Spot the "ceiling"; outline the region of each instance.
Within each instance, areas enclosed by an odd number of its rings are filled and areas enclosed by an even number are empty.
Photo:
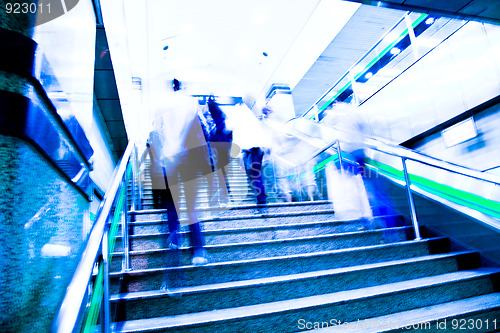
[[[146,59],[149,66],[147,71],[142,70],[139,75],[148,80],[152,93],[161,93],[165,88],[165,83],[175,77],[185,82],[186,88],[192,94],[242,95],[249,92],[255,96],[261,93],[272,80],[291,80],[300,78],[302,65],[288,66],[288,74],[272,78],[283,62],[295,43],[302,43],[300,37],[306,27],[319,19],[317,11],[328,10],[331,14],[320,17],[325,21],[313,31],[308,31],[308,39],[319,43],[325,34],[330,40],[340,27],[333,31],[326,20],[341,20],[345,22],[359,5],[335,0],[322,1],[318,0],[263,0],[245,1],[223,0],[190,0],[188,1],[148,1],[144,13],[147,17],[147,35],[148,41]],[[322,49],[308,47],[310,42],[301,49],[301,53],[314,55],[309,66],[327,45],[323,39]],[[136,4],[129,1],[130,8],[135,8]],[[139,21],[132,17],[134,23]]]
[[[93,107],[99,109],[98,114],[102,115],[103,126],[105,126],[109,135],[107,143],[116,162],[125,151],[128,141],[127,133],[124,124],[119,96],[118,92],[105,31],[103,26],[98,26],[96,32],[96,49],[94,69],[94,93],[96,105]]]
[[[383,7],[435,14],[440,16],[485,22],[496,24],[500,24],[500,1],[492,0],[380,0],[350,0],[348,1]]]
[[[258,0],[251,1],[233,0],[152,0],[146,1],[124,0],[120,2],[103,1],[101,5],[119,99],[109,103],[103,98],[102,105],[109,104],[109,110],[102,113],[110,129],[118,119],[117,113],[122,113],[128,138],[134,137],[149,124],[148,111],[150,103],[163,102],[164,94],[170,87],[171,80],[175,77],[183,81],[187,92],[194,95],[213,94],[220,96],[241,96],[249,93],[262,100],[273,84],[288,85],[292,90],[297,115],[307,109],[339,78],[368,51],[401,16],[403,12],[395,9],[430,11],[446,16],[466,16],[474,19],[500,22],[500,7],[492,1],[482,0],[433,1],[429,0],[346,1],[336,0]],[[122,128],[115,126],[114,133],[118,142],[127,136]],[[379,6],[360,6],[361,3]]]
[[[103,19],[108,38],[125,125],[128,133],[144,131],[144,123],[148,124],[148,110],[151,103],[163,102],[165,92],[169,90],[171,80],[175,77],[182,81],[187,92],[194,95],[241,96],[248,94],[263,99],[273,83],[285,84],[291,87],[295,86],[353,14],[360,5],[355,3],[338,0],[256,0],[252,1],[216,0],[209,1],[203,0],[171,1],[155,0],[145,1],[125,0],[121,2],[101,2]],[[141,93],[133,103],[127,100],[133,91]],[[138,109],[142,114],[138,120]]]
[[[403,16],[405,11],[369,6],[361,6],[318,58],[294,88],[293,87],[292,93],[296,115],[300,116],[306,111],[340,78],[380,40]]]

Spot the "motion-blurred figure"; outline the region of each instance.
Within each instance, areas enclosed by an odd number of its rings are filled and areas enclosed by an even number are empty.
[[[302,188],[306,194],[309,201],[314,201],[316,196],[321,200],[321,195],[318,190],[318,186],[314,169],[316,165],[316,161],[317,160],[313,159],[306,164],[306,169],[302,176],[300,180]]]
[[[368,168],[366,164],[366,157],[363,143],[367,137],[367,127],[365,121],[356,110],[347,110],[351,112],[338,113],[336,119],[335,128],[341,131],[340,137],[341,141],[340,146],[342,151],[346,153],[347,157],[343,159],[343,167],[346,172],[354,176],[361,176],[371,211],[371,216],[364,216],[364,225],[365,229],[372,229],[377,227],[388,228],[393,228],[399,224],[398,218],[393,206],[392,201],[380,180],[377,173]],[[391,230],[384,231],[384,237],[387,242],[394,241],[397,234]],[[372,217],[384,217],[377,220],[385,225],[375,225]]]
[[[258,204],[267,204],[267,195],[264,183],[262,168],[262,162],[265,151],[269,149],[270,144],[268,134],[259,119],[253,114],[251,110],[255,103],[255,100],[249,94],[243,98],[241,103],[234,108],[232,127],[233,133],[233,141],[242,149],[244,166],[249,180]]]
[[[292,202],[293,198],[292,193],[298,191],[297,186],[292,186],[290,178],[294,170],[293,166],[281,157],[294,150],[295,147],[293,137],[283,130],[283,126],[282,119],[278,119],[273,109],[267,104],[262,110],[262,121],[269,136],[270,147],[268,157],[269,164],[272,164],[273,173],[272,173],[275,180],[276,189],[278,196],[288,202]]]
[[[160,186],[155,190],[168,190],[165,199],[159,199],[159,204],[163,204],[168,212],[168,226],[170,235],[167,244],[172,249],[178,249],[180,245],[179,228],[179,210],[182,185],[186,204],[190,241],[193,252],[192,263],[196,265],[206,264],[207,260],[202,233],[195,206],[199,181],[202,176],[211,173],[209,149],[207,145],[198,115],[198,104],[196,100],[182,93],[179,80],[173,79],[173,92],[166,95],[163,104],[156,106],[153,125],[149,140],[151,159],[155,166],[154,174],[158,181],[153,183],[154,187]],[[163,173],[163,182],[161,181],[160,168]]]
[[[212,186],[216,192],[216,198],[222,206],[227,205],[229,201],[230,188],[227,174],[225,169],[230,160],[230,154],[233,138],[233,132],[226,127],[226,116],[215,100],[213,96],[210,96],[207,102],[208,110],[215,125],[215,129],[209,139],[212,156],[213,169],[214,173],[213,182]]]

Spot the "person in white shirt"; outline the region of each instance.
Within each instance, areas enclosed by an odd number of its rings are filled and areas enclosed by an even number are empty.
[[[270,139],[266,129],[258,118],[254,114],[251,110],[255,103],[255,101],[250,95],[246,95],[242,100],[242,102],[233,109],[231,120],[231,128],[233,131],[233,142],[241,148],[243,155],[243,159],[247,175],[258,204],[267,204],[267,195],[264,183],[262,168],[262,162],[265,151],[268,151],[270,146]]]

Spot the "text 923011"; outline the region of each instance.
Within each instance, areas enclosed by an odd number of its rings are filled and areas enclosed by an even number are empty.
[[[5,10],[7,14],[35,14],[42,13],[51,14],[51,6],[50,2],[46,3],[41,2],[37,4],[35,3],[27,3],[16,2],[12,3],[5,3]]]

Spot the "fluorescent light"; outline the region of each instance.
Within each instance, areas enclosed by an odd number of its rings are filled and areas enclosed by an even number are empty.
[[[391,54],[396,55],[400,53],[401,51],[399,48],[395,47],[393,47],[390,51]]]
[[[69,256],[71,252],[71,248],[69,246],[53,244],[48,243],[43,246],[41,250],[41,256],[44,257],[67,257]]]
[[[384,42],[390,44],[397,41],[400,37],[400,33],[399,33],[395,31],[390,31],[384,38]]]
[[[441,133],[447,147],[451,147],[471,139],[477,136],[477,131],[474,120],[472,117],[443,130]]]

